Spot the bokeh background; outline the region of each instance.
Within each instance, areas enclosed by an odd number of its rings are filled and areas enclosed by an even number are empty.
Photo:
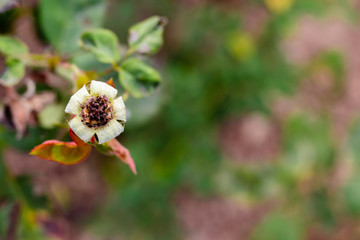
[[[152,62],[160,71],[164,81],[151,97],[140,99],[130,98],[126,103],[129,114],[125,132],[117,139],[129,149],[137,165],[138,175],[134,176],[126,165],[115,159],[108,158],[94,151],[89,159],[75,166],[63,166],[26,155],[34,146],[51,137],[57,136],[57,129],[47,129],[40,125],[30,126],[22,139],[15,139],[15,131],[5,125],[0,126],[2,159],[0,177],[0,237],[15,230],[21,239],[119,240],[125,239],[248,240],[353,240],[360,239],[360,59],[360,33],[359,22],[360,0],[107,0],[61,0],[23,1],[19,6],[0,13],[0,31],[4,34],[12,34],[23,40],[34,54],[55,50],[69,57],[86,71],[98,68],[87,56],[77,55],[76,37],[89,25],[101,26],[114,31],[122,42],[126,42],[129,26],[152,15],[166,16],[169,20],[164,37],[164,45]],[[4,194],[10,178],[17,182],[29,204],[25,206],[16,198]],[[25,215],[34,225],[18,222],[15,229],[12,217],[21,208],[25,209]],[[56,79],[53,75],[47,73],[36,77]]]

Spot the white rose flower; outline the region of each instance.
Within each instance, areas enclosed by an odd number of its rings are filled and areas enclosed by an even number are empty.
[[[93,80],[90,84],[85,85],[74,94],[70,99],[64,111],[75,116],[68,122],[70,127],[80,139],[81,139],[85,142],[89,142],[94,135],[100,145],[114,138],[124,131],[124,127],[123,125],[126,121],[126,108],[124,103],[122,97],[115,98],[118,91],[109,85],[103,82]]]

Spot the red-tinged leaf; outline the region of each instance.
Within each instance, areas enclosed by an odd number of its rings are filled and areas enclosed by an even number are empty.
[[[131,156],[129,150],[122,145],[114,138],[114,139],[107,142],[108,146],[112,149],[113,154],[114,154],[121,160],[125,163],[129,165],[130,168],[135,175],[137,174],[136,167],[134,161]]]
[[[77,145],[82,146],[87,145],[87,143],[86,143],[82,140],[75,134],[71,128],[69,130],[69,134],[71,138]]]
[[[116,88],[114,82],[113,83],[113,78],[110,78],[106,83],[114,88]]]
[[[91,149],[91,145],[78,145],[74,142],[65,142],[54,140],[48,140],[37,146],[29,154],[34,155],[42,159],[47,160],[54,161],[65,165],[69,165],[76,164],[86,159],[90,153]]]

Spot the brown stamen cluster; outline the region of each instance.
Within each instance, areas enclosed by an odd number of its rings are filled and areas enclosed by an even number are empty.
[[[90,97],[85,103],[81,105],[81,118],[82,123],[91,128],[92,128],[96,129],[105,125],[111,120],[113,119],[112,105],[111,103],[106,96],[98,96],[96,97]]]

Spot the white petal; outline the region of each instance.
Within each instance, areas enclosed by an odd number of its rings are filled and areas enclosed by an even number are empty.
[[[77,136],[85,142],[89,142],[94,135],[95,134],[95,130],[91,128],[88,127],[81,122],[81,118],[79,117],[75,117],[69,121],[69,125],[72,130],[74,131]]]
[[[94,96],[100,95],[104,95],[108,97],[109,99],[113,99],[115,98],[117,94],[117,90],[106,83],[98,81],[92,80],[90,86],[90,94]]]
[[[114,138],[124,131],[124,127],[115,119],[113,119],[106,125],[96,130],[96,134],[98,138],[99,144],[105,143],[106,142]]]
[[[80,114],[81,110],[80,104],[81,104],[86,101],[87,98],[91,96],[90,95],[87,90],[85,85],[75,93],[70,99],[65,109],[65,112],[68,113],[76,115]]]
[[[122,97],[119,97],[112,101],[114,113],[115,117],[117,120],[126,121],[126,108],[123,100]]]

